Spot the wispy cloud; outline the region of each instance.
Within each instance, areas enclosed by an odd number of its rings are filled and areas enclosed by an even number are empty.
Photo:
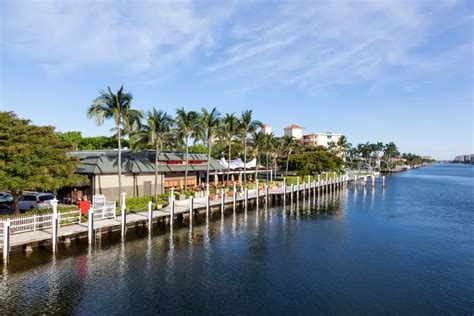
[[[302,1],[255,3],[244,5],[228,2],[225,7],[197,2],[180,1],[176,2],[52,1],[3,1],[2,6],[2,51],[25,56],[49,73],[59,74],[83,67],[111,66],[128,72],[146,74],[158,69],[175,66],[184,61],[196,64],[203,79],[219,81],[233,81],[233,87],[252,89],[269,85],[294,86],[312,91],[336,85],[365,81],[372,82],[372,87],[379,85],[381,81],[394,79],[410,81],[406,86],[412,86],[421,76],[441,71],[458,71],[472,54],[472,41],[464,40],[439,47],[436,37],[448,30],[472,26],[472,14],[459,9],[456,1],[378,1],[334,1],[330,2]]]

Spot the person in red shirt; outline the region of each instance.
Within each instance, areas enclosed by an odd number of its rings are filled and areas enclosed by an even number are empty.
[[[91,204],[89,200],[88,200],[86,195],[85,194],[81,200],[80,199],[79,205],[78,205],[81,212],[81,215],[87,215],[89,212],[89,208],[90,210]]]

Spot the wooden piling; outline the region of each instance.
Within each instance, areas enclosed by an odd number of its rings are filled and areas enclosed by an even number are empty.
[[[152,201],[149,201],[148,204],[148,230],[150,234],[152,232],[153,224],[153,212]]]

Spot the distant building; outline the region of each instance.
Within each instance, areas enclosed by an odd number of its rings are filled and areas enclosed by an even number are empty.
[[[474,164],[474,154],[465,154],[467,155],[463,155],[455,156],[453,162],[458,163],[464,163],[469,164],[467,163]]]
[[[316,133],[308,134],[303,136],[303,142],[305,145],[320,146],[327,147],[332,143],[336,143],[343,134],[339,134],[328,132],[324,133]]]
[[[268,135],[272,133],[272,128],[271,126],[266,124],[262,124],[261,129],[262,132],[266,135]]]
[[[427,160],[434,160],[432,156],[421,156],[422,159]]]
[[[300,126],[294,124],[285,128],[284,129],[284,134],[285,136],[289,136],[294,138],[300,140],[303,138],[303,132],[304,128]]]

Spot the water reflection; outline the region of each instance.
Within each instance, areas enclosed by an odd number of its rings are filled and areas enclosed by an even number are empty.
[[[95,287],[104,278],[108,278],[109,290],[121,297],[131,297],[139,294],[133,284],[133,276],[144,288],[143,293],[156,293],[156,288],[162,285],[156,279],[157,272],[169,288],[168,295],[178,295],[176,289],[181,279],[183,265],[189,269],[203,259],[203,265],[191,269],[199,269],[199,278],[203,283],[204,290],[212,287],[214,257],[213,241],[217,235],[221,250],[235,248],[235,241],[243,238],[256,243],[259,238],[267,238],[278,231],[279,238],[285,239],[286,247],[291,248],[300,229],[300,222],[307,218],[316,217],[320,212],[338,216],[342,211],[341,202],[344,198],[343,192],[332,192],[318,195],[314,194],[300,195],[300,199],[285,207],[272,205],[265,201],[263,207],[257,210],[247,207],[242,210],[238,209],[223,217],[215,213],[208,218],[204,214],[192,221],[176,221],[173,225],[157,224],[153,233],[141,230],[137,232],[130,228],[127,233],[127,240],[120,239],[120,243],[108,245],[102,241],[101,247],[87,247],[86,253],[71,259],[76,265],[75,273],[68,278],[74,285],[73,305],[80,301],[90,286]],[[69,275],[70,271],[65,267],[64,259],[59,256],[53,256],[50,263],[44,263],[48,268],[48,290],[39,292],[46,294],[44,305],[36,305],[38,311],[64,311],[64,279],[61,274]],[[4,303],[4,297],[9,297],[11,283],[8,270],[4,270],[0,284],[0,303]],[[184,249],[186,261],[180,262],[178,254]],[[243,252],[247,255],[261,255],[265,248],[257,252]],[[15,286],[14,291],[16,296],[21,287]],[[136,271],[140,271],[140,277],[137,279]],[[28,282],[36,282],[32,278]],[[59,254],[64,251],[61,247]]]

